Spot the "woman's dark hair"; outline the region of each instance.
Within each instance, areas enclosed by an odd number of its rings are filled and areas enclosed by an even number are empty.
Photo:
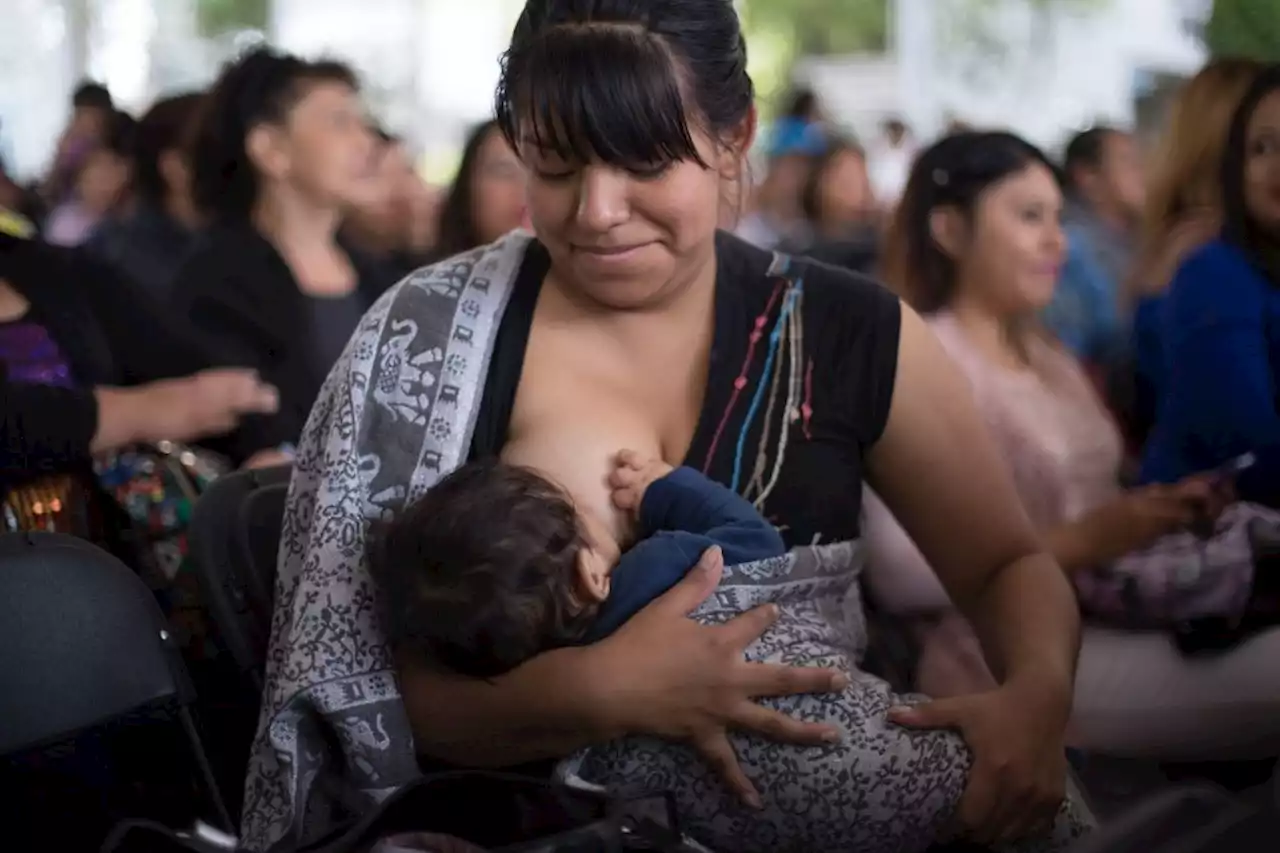
[[[1267,96],[1280,89],[1280,64],[1271,64],[1262,70],[1244,96],[1233,117],[1222,164],[1223,214],[1223,239],[1238,248],[1276,284],[1280,286],[1280,241],[1274,232],[1264,228],[1250,213],[1245,197],[1245,171],[1248,158],[1248,127],[1253,115]]]
[[[104,129],[101,145],[103,149],[121,157],[132,161],[138,136],[139,124],[132,116],[122,110],[113,110],[108,114]]]
[[[140,197],[151,204],[163,204],[169,190],[161,171],[160,160],[168,152],[187,148],[205,97],[203,93],[192,92],[168,97],[155,102],[138,123],[137,138],[133,154],[135,187]]]
[[[723,135],[741,124],[752,108],[754,93],[746,68],[746,46],[731,0],[527,0],[504,57],[496,98],[496,118],[505,136],[519,151],[520,138],[574,163],[595,160],[630,171],[647,172],[680,159],[707,165],[697,153],[690,122],[712,136]]]
[[[474,177],[481,148],[490,135],[499,131],[497,120],[490,119],[475,126],[467,136],[458,170],[441,206],[438,219],[437,238],[431,252],[432,259],[445,259],[479,246],[482,242],[476,227],[474,188]]]
[[[72,104],[74,109],[88,108],[106,110],[114,109],[113,99],[108,89],[101,84],[91,81],[84,81],[75,88],[72,97]]]
[[[209,95],[192,148],[193,188],[196,205],[219,218],[243,219],[249,216],[258,194],[259,179],[245,146],[249,133],[260,124],[283,122],[290,110],[318,83],[336,83],[358,89],[357,77],[347,65],[333,61],[310,61],[266,48],[257,48],[224,67]]]
[[[802,87],[793,91],[789,97],[783,115],[785,117],[807,121],[811,119],[818,106],[817,94],[812,90],[806,87]]]
[[[982,195],[996,183],[1034,164],[1042,165],[1057,177],[1054,165],[1040,149],[1018,136],[1005,132],[968,131],[944,137],[921,153],[915,163],[889,229],[883,250],[881,274],[886,283],[907,303],[922,314],[929,314],[945,308],[951,300],[956,282],[955,261],[936,243],[931,230],[931,213],[938,208],[954,208],[967,218],[972,215]]]
[[[823,212],[821,208],[821,194],[830,168],[838,158],[847,154],[853,154],[865,160],[865,150],[851,138],[828,138],[827,145],[823,152],[814,162],[810,170],[801,194],[801,207],[805,217],[811,224],[820,225]]]
[[[1080,170],[1093,170],[1101,167],[1105,154],[1107,141],[1112,137],[1121,133],[1118,129],[1105,125],[1094,125],[1076,134],[1068,141],[1063,154],[1062,176],[1068,190],[1075,192],[1079,190],[1077,176]]]

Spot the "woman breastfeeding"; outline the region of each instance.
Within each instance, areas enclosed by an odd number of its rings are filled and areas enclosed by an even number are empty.
[[[756,127],[740,22],[728,0],[530,0],[515,28],[496,99],[499,122],[530,171],[529,210],[536,237],[520,232],[417,272],[374,305],[323,388],[302,439],[286,517],[263,721],[248,780],[245,837],[257,850],[320,833],[332,798],[371,800],[413,778],[422,760],[481,767],[516,766],[614,742],[677,742],[656,751],[658,786],[672,782],[700,837],[730,849],[923,849],[951,825],[982,841],[1044,838],[1062,804],[1066,771],[1063,749],[1078,631],[1075,603],[1057,565],[1043,552],[959,376],[920,319],[875,282],[813,263],[773,256],[717,230]],[[715,624],[689,618],[727,572],[714,549],[680,582],[600,643],[546,652],[497,679],[476,681],[415,664],[388,649],[364,556],[369,526],[398,512],[460,463],[494,457],[537,468],[564,486],[578,509],[625,543],[632,533],[611,502],[605,477],[623,447],[698,470],[748,496],[811,564],[853,582],[855,548],[824,546],[857,539],[864,477],[883,494],[937,567],[949,592],[979,627],[1000,682],[987,691],[943,703],[854,714],[860,696],[886,704],[883,687],[840,654],[816,660],[765,642],[778,608],[762,606]],[[838,772],[795,776],[787,762],[812,758]],[[837,618],[841,608],[800,604],[812,619]]]
[[[1059,218],[1063,198],[1052,166],[1037,148],[1008,133],[961,133],[941,140],[920,155],[892,226],[884,259],[886,279],[927,321],[963,372],[1018,487],[1024,505],[1062,569],[1074,582],[1091,623],[1084,628],[1070,729],[1072,746],[1102,754],[1173,761],[1214,761],[1274,755],[1280,750],[1280,629],[1257,630],[1274,620],[1274,571],[1255,571],[1247,531],[1268,512],[1243,503],[1224,508],[1228,472],[1189,477],[1173,484],[1125,490],[1119,482],[1122,448],[1119,431],[1076,361],[1033,321],[1052,296],[1066,244]],[[869,588],[882,608],[909,621],[921,648],[915,686],[933,696],[963,695],[997,684],[987,670],[979,640],[936,581],[947,575],[891,496],[867,494],[865,528]]]

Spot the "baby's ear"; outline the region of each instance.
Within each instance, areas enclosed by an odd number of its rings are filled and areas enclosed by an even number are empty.
[[[595,552],[589,548],[584,547],[578,550],[576,558],[576,582],[574,586],[574,594],[579,603],[588,606],[599,604],[609,596],[611,567]]]

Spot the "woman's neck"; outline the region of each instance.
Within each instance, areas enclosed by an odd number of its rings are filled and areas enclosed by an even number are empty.
[[[1020,320],[1000,316],[976,300],[960,298],[953,302],[949,309],[966,336],[984,357],[1006,368],[1020,372],[1030,370],[1025,328]]]
[[[251,214],[252,225],[276,248],[290,269],[298,287],[303,293],[312,296],[340,296],[351,292],[358,284],[356,271],[350,260],[337,244],[336,235],[340,220],[340,212],[336,209],[319,207],[287,191],[264,192]]]
[[[251,220],[256,229],[282,250],[286,247],[301,251],[313,251],[319,247],[333,246],[341,215],[338,210],[313,204],[288,191],[277,190],[262,193],[251,214]]]

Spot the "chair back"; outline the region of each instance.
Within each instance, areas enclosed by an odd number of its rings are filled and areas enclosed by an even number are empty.
[[[291,466],[239,471],[221,477],[205,492],[195,506],[188,535],[190,552],[209,613],[226,648],[242,672],[257,686],[261,686],[273,608],[276,559]]]
[[[10,754],[65,740],[80,732],[166,700],[189,701],[192,693],[178,652],[151,591],[137,575],[112,555],[82,540],[61,534],[31,532],[0,535],[0,754]]]

